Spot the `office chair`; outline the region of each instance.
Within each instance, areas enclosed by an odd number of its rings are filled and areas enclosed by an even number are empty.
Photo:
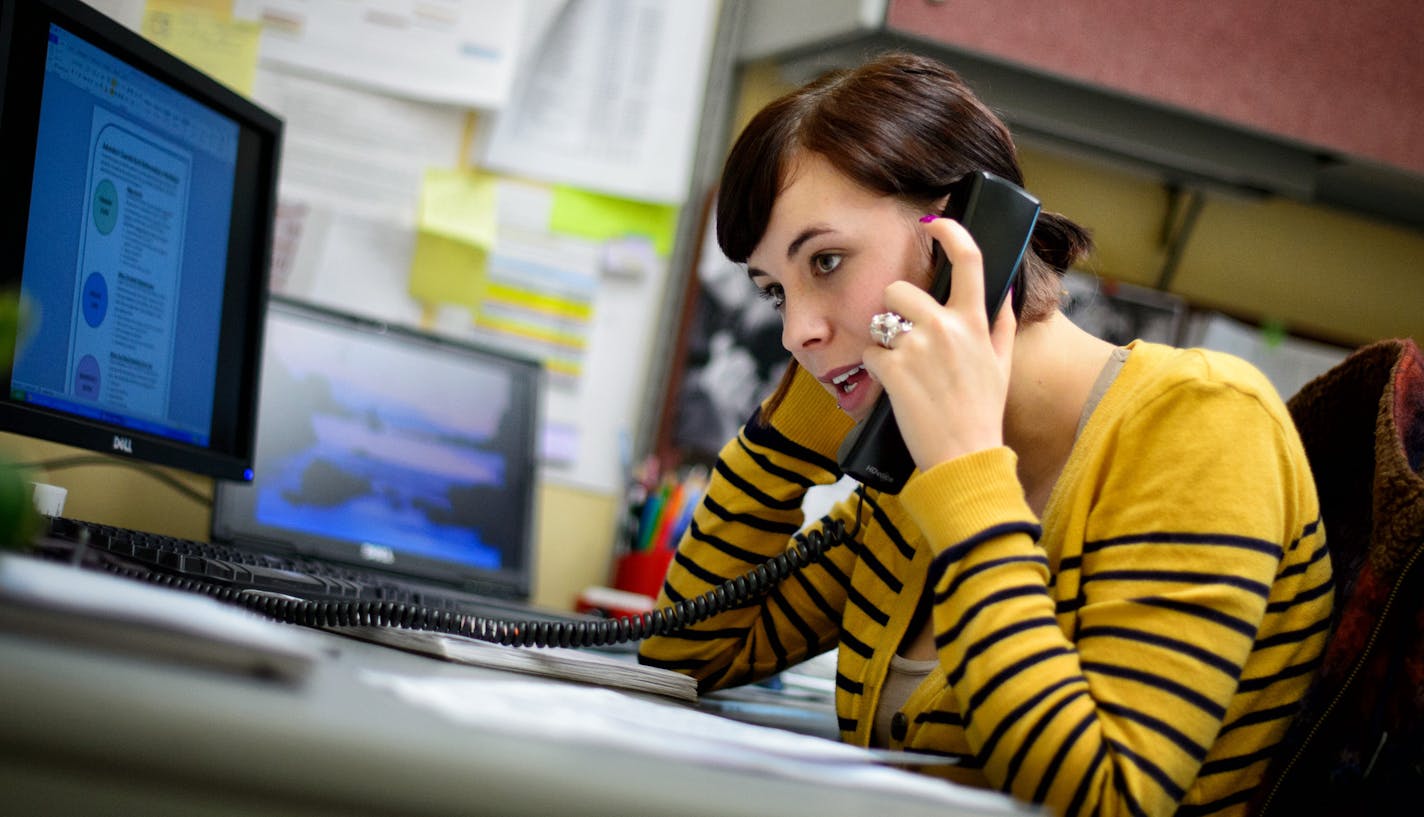
[[[1424,792],[1424,472],[1424,356],[1412,339],[1395,339],[1364,346],[1300,390],[1287,404],[1301,435],[1316,480],[1334,573],[1335,611],[1332,630],[1318,675],[1252,804],[1254,817],[1281,815],[1370,815],[1419,814],[1419,795]]]

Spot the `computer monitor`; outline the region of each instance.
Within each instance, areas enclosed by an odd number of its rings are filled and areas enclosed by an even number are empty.
[[[538,361],[501,350],[274,296],[268,313],[255,480],[250,483],[218,482],[214,492],[212,540],[375,568],[403,579],[432,582],[493,597],[527,601],[534,574],[534,536],[540,415],[545,371]]]
[[[0,430],[231,480],[251,480],[255,448],[255,422],[282,127],[278,118],[78,0],[0,0],[0,211],[13,214],[0,221],[0,293],[19,302],[21,318],[12,360],[0,360],[7,388],[0,390]]]

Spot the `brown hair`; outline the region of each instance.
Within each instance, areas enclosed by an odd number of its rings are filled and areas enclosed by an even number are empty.
[[[1023,186],[1016,150],[1008,128],[950,68],[935,60],[904,52],[890,52],[852,69],[835,70],[768,104],[752,118],[733,145],[723,168],[716,210],[717,240],[726,257],[743,264],[763,238],[775,200],[787,182],[786,173],[798,153],[817,153],[853,181],[872,192],[895,197],[922,211],[928,211],[946,192],[951,182],[968,171],[984,170]],[[1019,285],[1024,287],[1020,324],[1044,320],[1058,308],[1062,273],[1091,250],[1091,238],[1083,228],[1059,214],[1044,211],[1036,224]],[[794,360],[762,415],[767,418],[783,397],[795,368]]]

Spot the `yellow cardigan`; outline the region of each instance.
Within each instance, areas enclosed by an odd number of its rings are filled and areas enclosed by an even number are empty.
[[[836,709],[844,741],[866,746],[890,658],[925,615],[931,615],[940,664],[892,719],[890,747],[957,756],[959,765],[924,767],[955,780],[1002,790],[1061,814],[1241,814],[1318,665],[1331,614],[1332,578],[1312,475],[1293,424],[1274,388],[1252,366],[1228,355],[1138,342],[1077,440],[1040,521],[1027,507],[1009,448],[978,452],[915,475],[898,497],[869,491],[841,502],[830,514],[859,532],[746,607],[726,612],[677,635],[645,640],[640,660],[694,674],[705,689],[738,685],[770,675],[837,646]],[[837,480],[834,453],[849,424],[823,389],[803,372],[769,425],[753,420],[722,451],[710,486],[669,572],[661,603],[692,597],[785,551],[802,521],[801,501],[808,487]]]

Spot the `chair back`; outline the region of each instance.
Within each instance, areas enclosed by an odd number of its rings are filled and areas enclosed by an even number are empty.
[[[1274,815],[1418,815],[1424,786],[1424,472],[1424,355],[1411,339],[1381,341],[1362,348],[1306,386],[1287,402],[1304,444],[1315,477],[1334,573],[1335,608],[1333,628],[1315,681],[1277,754],[1251,810],[1258,817]]]

